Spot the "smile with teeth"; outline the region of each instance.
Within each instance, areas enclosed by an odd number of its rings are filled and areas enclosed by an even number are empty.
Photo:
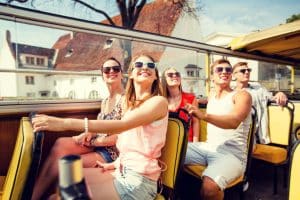
[[[151,74],[146,71],[143,71],[139,73],[139,75],[144,76],[150,76]]]

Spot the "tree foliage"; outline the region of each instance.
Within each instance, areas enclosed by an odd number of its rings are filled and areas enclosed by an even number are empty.
[[[290,23],[295,21],[300,20],[300,13],[298,14],[294,14],[288,18],[286,19],[286,23]]]

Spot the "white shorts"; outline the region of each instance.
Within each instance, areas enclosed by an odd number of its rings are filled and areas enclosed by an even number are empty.
[[[245,167],[242,162],[238,158],[231,154],[227,152],[219,152],[216,150],[210,149],[208,144],[204,142],[198,142],[194,143],[188,143],[188,146],[185,160],[185,164],[199,164],[208,166],[204,171],[202,175],[209,177],[214,180],[221,190],[224,190],[229,183],[234,180],[240,176],[244,173]]]

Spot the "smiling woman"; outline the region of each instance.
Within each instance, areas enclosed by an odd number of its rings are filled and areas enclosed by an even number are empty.
[[[87,185],[91,188],[91,195],[93,199],[130,199],[155,199],[157,192],[157,182],[162,170],[159,160],[161,154],[161,150],[165,143],[168,120],[167,100],[162,95],[161,85],[157,68],[151,68],[153,65],[149,68],[149,63],[154,63],[154,61],[149,55],[142,55],[135,58],[129,69],[129,79],[127,83],[125,98],[125,113],[121,120],[89,120],[73,119],[69,118],[65,119],[43,115],[38,115],[33,120],[33,126],[35,131],[42,130],[49,130],[62,131],[66,130],[81,131],[85,130],[82,141],[90,141],[95,132],[106,133],[110,135],[119,133],[116,145],[120,153],[119,158],[111,163],[96,162],[104,171],[102,172],[95,168],[84,168]],[[141,66],[136,68],[135,63],[148,63]],[[113,175],[110,170],[115,170]],[[137,179],[141,181],[134,181]]]
[[[162,83],[164,91],[164,95],[168,100],[168,109],[171,115],[175,113],[175,115],[180,117],[181,118],[185,121],[190,119],[191,118],[192,120],[187,122],[189,125],[189,132],[188,141],[191,142],[198,142],[199,140],[199,133],[200,127],[199,121],[197,118],[190,116],[186,117],[184,114],[182,117],[180,110],[187,104],[191,104],[198,107],[198,103],[196,99],[194,94],[190,93],[183,92],[182,88],[181,75],[174,67],[168,67],[162,74]]]

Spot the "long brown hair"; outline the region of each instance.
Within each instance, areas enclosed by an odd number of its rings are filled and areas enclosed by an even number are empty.
[[[136,99],[135,89],[134,86],[133,79],[128,79],[126,87],[125,100],[127,108],[127,109],[136,107],[140,105],[145,101],[153,96],[162,96],[163,94],[161,83],[159,79],[159,73],[157,67],[155,67],[155,73],[157,78],[152,84],[151,91],[151,95],[143,99]],[[131,73],[134,68],[134,64],[137,59],[141,57],[146,57],[150,59],[151,61],[155,63],[155,61],[151,56],[142,54],[137,56],[132,59],[132,61],[128,70],[128,75],[130,76]]]
[[[163,72],[161,80],[162,84],[163,92],[163,96],[167,98],[171,95],[170,94],[168,90],[168,89],[167,85],[168,86],[165,73],[167,73],[165,72],[171,69],[176,70],[174,71],[178,72],[176,68],[172,67],[167,67],[169,68],[166,68]],[[182,93],[182,83],[180,83],[179,88],[179,89]]]

